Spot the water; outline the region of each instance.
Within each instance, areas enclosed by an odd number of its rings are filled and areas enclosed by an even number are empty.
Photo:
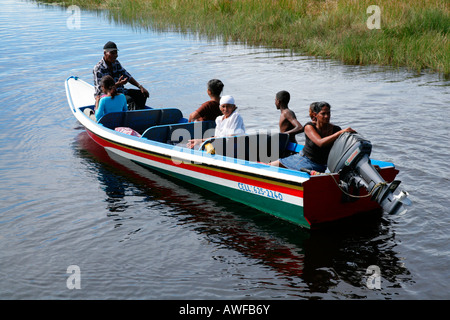
[[[333,61],[294,55],[281,51],[203,40],[193,35],[148,31],[117,24],[94,13],[82,11],[80,29],[67,28],[69,14],[63,9],[23,1],[1,0],[0,25],[2,48],[0,55],[0,98],[2,109],[0,120],[0,299],[330,299],[449,299],[450,282],[449,201],[447,195],[450,177],[447,167],[449,135],[450,82],[434,74],[416,74],[391,68],[350,66]],[[224,94],[234,95],[248,130],[277,128],[279,114],[274,105],[274,94],[281,89],[291,91],[291,106],[303,124],[308,120],[307,107],[312,101],[325,100],[332,104],[332,121],[341,126],[351,126],[373,142],[373,158],[394,162],[400,170],[399,176],[413,203],[406,216],[371,216],[364,220],[354,219],[322,231],[310,232],[178,181],[111,159],[90,140],[71,114],[65,97],[64,80],[71,75],[77,75],[88,82],[92,81],[92,67],[101,59],[103,43],[114,40],[119,46],[119,59],[132,75],[150,91],[152,106],[180,107],[185,116],[207,99],[205,82],[214,77],[225,82]],[[78,265],[81,272],[81,289],[67,289],[67,267]],[[366,270],[371,265],[379,266],[381,275],[381,289],[368,289]]]

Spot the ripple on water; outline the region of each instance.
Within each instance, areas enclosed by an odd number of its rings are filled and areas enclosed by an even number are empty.
[[[0,58],[0,102],[3,107],[0,119],[0,199],[3,205],[0,211],[0,299],[27,299],[46,298],[142,299],[395,299],[449,297],[444,279],[448,278],[449,248],[447,232],[449,223],[447,190],[450,178],[445,166],[448,155],[449,82],[431,74],[414,75],[405,71],[381,67],[343,66],[339,62],[294,55],[281,50],[247,47],[231,43],[225,46],[219,41],[206,41],[169,32],[157,33],[119,26],[100,15],[83,11],[81,30],[67,29],[65,11],[24,2],[5,0],[0,13],[0,24],[10,28],[0,28],[2,51]],[[151,91],[150,105],[179,107],[185,116],[207,99],[206,82],[217,77],[225,83],[224,93],[235,97],[248,130],[278,129],[279,112],[274,105],[275,92],[283,89],[291,92],[290,106],[302,124],[309,121],[308,110],[310,102],[325,100],[332,105],[332,121],[342,127],[351,126],[373,142],[373,158],[394,162],[400,173],[401,187],[410,192],[413,205],[405,216],[387,216],[345,223],[324,232],[310,233],[220,197],[133,166],[113,161],[93,143],[72,116],[66,101],[63,82],[69,75],[77,75],[88,82],[92,82],[92,68],[101,57],[103,44],[108,40],[116,41],[120,49],[119,59],[133,75]],[[374,263],[380,267],[384,283],[381,291],[369,291],[364,284],[366,268]],[[66,289],[67,266],[78,264],[82,271],[82,290],[75,292]]]

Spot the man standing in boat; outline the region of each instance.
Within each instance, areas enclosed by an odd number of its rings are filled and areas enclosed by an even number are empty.
[[[97,103],[102,94],[101,85],[101,80],[105,75],[109,75],[114,78],[117,92],[122,93],[126,96],[129,110],[144,109],[146,101],[149,96],[149,92],[125,70],[117,59],[118,55],[118,48],[114,42],[109,41],[103,46],[104,54],[103,59],[99,61],[93,70],[95,91],[94,95]],[[140,89],[130,89],[124,88],[124,85],[128,82]]]

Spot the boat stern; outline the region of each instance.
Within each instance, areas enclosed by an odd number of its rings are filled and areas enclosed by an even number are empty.
[[[324,174],[313,176],[303,184],[304,192],[304,215],[306,220],[313,226],[328,222],[335,221],[361,213],[377,211],[382,211],[381,207],[377,202],[372,200],[371,197],[363,187],[357,190],[351,190],[348,192],[342,189],[339,184],[340,180],[339,174]],[[394,180],[399,171],[393,166],[387,166],[382,168],[378,168],[379,173],[386,181],[390,182]]]

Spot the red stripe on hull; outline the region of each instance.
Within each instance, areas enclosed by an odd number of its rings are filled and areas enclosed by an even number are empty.
[[[121,150],[130,154],[168,165],[208,175],[213,176],[232,181],[238,182],[255,186],[303,198],[303,190],[266,182],[255,179],[248,178],[207,168],[206,167],[194,164],[188,164],[180,161],[176,163],[171,159],[170,159],[165,156],[155,156],[149,153],[136,150],[107,140],[100,137],[87,129],[88,134],[94,141],[103,147],[109,147]]]

